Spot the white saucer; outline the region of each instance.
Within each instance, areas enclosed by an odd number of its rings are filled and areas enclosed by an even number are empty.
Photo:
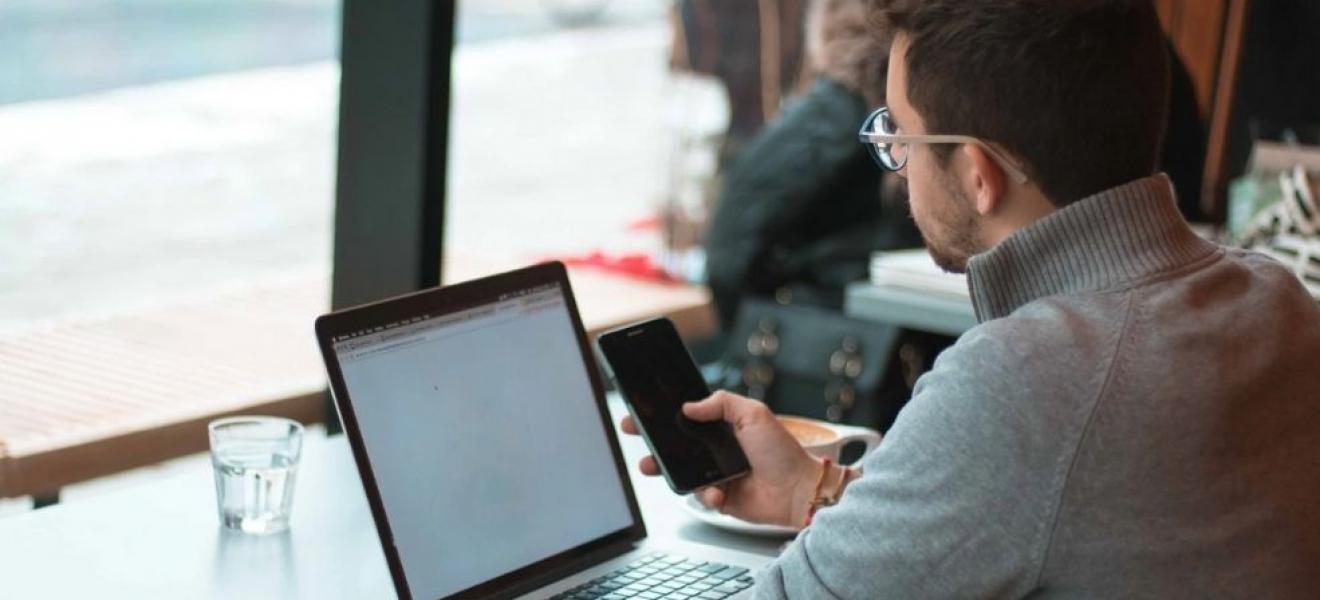
[[[742,534],[770,537],[791,537],[797,534],[797,530],[787,526],[751,523],[719,512],[708,508],[703,505],[692,495],[687,495],[681,502],[683,509],[691,516],[711,526]]]

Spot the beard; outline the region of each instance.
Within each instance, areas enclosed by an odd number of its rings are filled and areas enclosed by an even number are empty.
[[[938,267],[942,270],[949,273],[962,274],[966,273],[969,258],[977,253],[958,249],[953,247],[937,245],[928,237],[923,234],[923,239],[926,244],[929,253]]]
[[[917,221],[918,228],[929,252],[937,266],[948,273],[966,273],[968,261],[971,257],[984,251],[980,238],[980,228],[977,212],[973,209],[971,199],[965,195],[954,179],[940,170],[936,178],[942,197],[936,202],[929,203],[932,208],[928,222]]]

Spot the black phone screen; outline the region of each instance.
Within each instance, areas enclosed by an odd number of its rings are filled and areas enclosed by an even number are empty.
[[[723,422],[697,422],[683,415],[681,409],[682,404],[708,397],[709,389],[671,322],[662,318],[608,332],[599,337],[598,344],[613,373],[616,384],[628,404],[672,488],[677,492],[684,493],[744,473],[748,470],[748,462],[729,425]]]

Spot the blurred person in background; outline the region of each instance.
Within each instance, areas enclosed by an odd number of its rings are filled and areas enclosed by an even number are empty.
[[[728,328],[744,295],[773,296],[782,301],[841,309],[844,286],[866,277],[870,254],[876,250],[918,246],[922,242],[907,209],[902,185],[881,185],[885,178],[855,139],[858,124],[867,116],[869,107],[883,104],[890,36],[867,23],[866,0],[817,0],[810,5],[807,23],[807,65],[814,77],[809,90],[788,102],[780,116],[744,145],[726,169],[705,241],[708,279],[722,322]]]

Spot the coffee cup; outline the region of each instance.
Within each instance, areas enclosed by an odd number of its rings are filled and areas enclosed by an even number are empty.
[[[796,416],[776,415],[779,421],[809,454],[818,458],[827,458],[838,464],[843,448],[853,442],[861,442],[865,444],[864,456],[879,445],[882,436],[876,431],[868,428],[844,425]]]

